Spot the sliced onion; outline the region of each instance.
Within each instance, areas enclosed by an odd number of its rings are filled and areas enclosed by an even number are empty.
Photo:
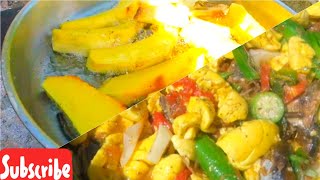
[[[267,62],[271,60],[273,58],[281,54],[279,53],[281,52],[275,52],[262,49],[250,49],[249,52],[252,61],[252,65],[258,70],[260,70],[260,67],[261,63]]]
[[[121,167],[124,167],[131,157],[135,149],[137,143],[141,134],[143,127],[143,123],[140,121],[127,129],[124,134],[123,139],[124,146],[123,147],[123,151],[121,155],[120,161]]]
[[[155,164],[158,163],[166,149],[170,142],[172,135],[171,131],[166,127],[166,126],[160,125],[157,132],[156,138],[147,157],[147,160]]]

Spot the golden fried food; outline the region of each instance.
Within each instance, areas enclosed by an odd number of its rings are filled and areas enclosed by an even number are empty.
[[[105,49],[101,49],[91,50],[88,57],[87,62],[87,67],[90,71],[97,72],[101,73],[112,72],[116,74],[122,74],[127,72],[131,72],[136,70],[143,69],[161,62],[167,59],[170,55],[177,41],[177,37],[175,33],[164,31],[166,30],[159,30],[149,37],[137,42],[130,44]]]
[[[84,56],[88,55],[89,50],[94,49],[109,48],[130,43],[133,41],[137,34],[141,29],[141,24],[134,21],[129,21],[124,23],[117,26],[110,27],[97,29],[88,29],[90,30],[83,29],[77,30],[79,29],[54,29],[52,33],[52,44],[53,50],[62,53],[70,53]]]
[[[125,104],[130,104],[146,96],[150,93],[157,90],[163,88],[178,79],[183,77],[197,68],[197,63],[201,63],[201,60],[203,60],[203,50],[201,49],[192,48],[186,52],[179,55],[171,60],[169,60],[149,68],[138,71],[128,74],[115,77],[105,81],[99,90],[104,93],[111,96]]]
[[[73,125],[80,134],[84,134],[86,132],[116,115],[125,109],[125,106],[124,106],[116,100],[100,92],[79,78],[74,76],[50,76],[43,82],[42,86],[48,95],[63,111],[72,122]]]

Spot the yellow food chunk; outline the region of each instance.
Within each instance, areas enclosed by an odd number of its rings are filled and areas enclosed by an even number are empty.
[[[176,149],[180,156],[185,157],[191,160],[195,160],[195,141],[193,140],[186,139],[182,138],[177,135],[173,135],[171,139],[172,142],[175,149]]]
[[[237,42],[242,44],[265,32],[265,30],[246,10],[242,5],[234,3],[232,3],[229,8],[229,10],[226,16],[226,18],[228,21],[228,25],[231,29],[231,33],[236,40]]]
[[[295,21],[300,24],[304,26],[305,27],[307,27],[308,26],[310,22],[310,18],[308,12],[305,10],[302,11],[292,17],[291,20]]]
[[[61,24],[61,29],[94,29],[117,25],[122,21],[128,20],[129,19],[133,19],[138,9],[139,3],[137,0],[120,0],[120,2],[113,8],[109,10],[92,16],[86,17],[80,19],[69,21],[66,22]]]
[[[88,170],[88,175],[89,179],[95,180],[96,179],[101,179],[106,180],[112,177],[114,178],[117,177],[121,177],[120,162],[120,158],[122,151],[122,140],[123,134],[121,133],[115,133],[117,134],[112,134],[107,137],[104,142],[102,146],[97,152],[94,157],[91,161]]]
[[[121,112],[120,115],[122,117],[128,120],[135,122],[148,120],[149,114],[147,107],[147,103],[146,102],[142,102],[140,103],[135,105],[131,107],[125,111]]]
[[[200,124],[200,129],[205,132],[213,132],[215,129],[211,127],[214,121],[215,117],[215,108],[213,102],[209,101],[211,100],[201,98],[199,97],[194,96],[192,97],[191,97],[187,106],[187,110],[188,112],[192,112],[199,113],[201,117],[199,124]]]
[[[185,113],[175,118],[173,122],[173,129],[174,133],[180,137],[184,137],[186,139],[191,139],[195,138],[196,134],[196,130],[199,125],[201,118],[200,114],[198,113]]]
[[[248,170],[244,171],[244,175],[246,180],[259,180],[260,178],[259,173],[256,172],[256,170],[255,172],[253,168],[249,168],[251,169],[246,169]]]
[[[235,167],[241,170],[247,169],[258,159],[270,150],[271,147],[279,141],[279,131],[277,125],[267,120],[253,120],[244,123],[239,127],[232,130],[223,135],[218,139],[217,144],[227,155],[229,160],[233,165]]]
[[[52,44],[53,50],[58,52],[65,53],[71,53],[84,56],[88,55],[89,50],[93,49],[108,48],[126,44],[132,42],[139,31],[141,29],[139,24],[133,21],[130,21],[123,24],[117,26],[98,29],[88,29],[90,30],[82,29],[78,30],[74,29],[69,30],[61,29],[54,29],[52,32]]]
[[[278,3],[275,3],[275,1],[266,1],[262,0],[257,2],[258,1],[250,0],[235,0],[234,2],[238,3],[236,4],[241,4],[252,17],[256,20],[266,29],[270,29],[287,19],[292,17],[292,13],[285,8],[284,8],[282,4]]]
[[[246,180],[258,180],[262,179],[260,177],[259,171],[260,172],[261,167],[260,163],[261,165],[261,161],[260,159],[258,160],[248,169],[244,171],[244,175]]]
[[[79,78],[74,76],[52,76],[46,78],[42,85],[42,86],[50,98],[56,103],[72,122],[73,125],[77,131],[81,134],[83,134],[99,125],[108,120],[122,111],[125,110],[125,106],[120,103],[112,98],[102,93]]]
[[[185,52],[172,59],[146,69],[145,69],[128,74],[115,77],[108,80],[103,83],[99,90],[104,93],[111,96],[127,105],[132,103],[145,97],[150,93],[165,87],[166,86],[185,76],[191,72],[197,69],[198,62],[202,62],[203,58],[204,58],[202,49],[198,49],[192,48]]]
[[[136,180],[141,179],[147,174],[150,169],[152,163],[148,162],[147,157],[148,154],[152,146],[156,136],[155,137],[155,134],[139,142],[138,143],[134,152],[131,158],[127,164],[123,167],[123,174],[128,178],[132,180]]]
[[[288,53],[289,65],[292,69],[297,70],[304,72],[308,70],[308,68],[310,68],[312,64],[312,58],[314,57],[315,53],[315,52],[304,40],[299,37],[294,36],[289,39],[288,46]]]
[[[151,111],[151,113],[158,112],[162,112],[162,109],[160,105],[160,101],[159,103],[161,94],[160,92],[155,92],[150,94],[149,94],[147,98],[148,103],[147,107],[150,113]]]
[[[313,18],[320,18],[320,4],[319,2],[311,6],[306,9],[307,13]]]
[[[270,64],[271,68],[276,71],[277,71],[283,68],[289,61],[288,56],[285,54],[280,54],[280,55],[275,57],[271,59]]]
[[[221,118],[225,123],[229,123],[233,122],[237,120],[242,120],[246,119],[248,112],[248,107],[247,103],[243,97],[239,93],[232,89],[232,87],[220,76],[212,70],[206,67],[200,70],[195,72],[190,75],[191,78],[196,80],[197,85],[203,90],[211,92],[215,97],[215,99],[218,103],[217,116]]]
[[[281,43],[279,42],[282,37],[282,35],[274,30],[273,31],[272,29],[248,42],[246,45],[249,48],[257,48],[264,49],[272,51],[276,51],[281,49]]]
[[[242,120],[246,119],[248,112],[248,107],[247,103],[243,97],[237,92],[234,90],[230,88],[222,88],[217,90],[218,104],[218,110],[217,114],[225,123],[229,123],[233,122],[237,120]]]
[[[177,154],[172,154],[162,159],[161,159],[159,163],[155,165],[153,171],[152,169],[151,179],[154,180],[164,180],[162,179],[169,180],[175,180],[177,174],[185,168],[185,166],[181,157]]]
[[[106,121],[101,125],[97,127],[94,131],[93,135],[94,137],[97,141],[102,142],[105,138],[111,134],[118,133],[122,133],[129,127],[133,125],[133,122],[126,119],[122,118],[118,115]]]
[[[121,74],[134,71],[148,67],[154,65],[163,61],[170,56],[175,45],[177,41],[177,37],[174,33],[163,30],[159,30],[149,37],[137,42],[111,48],[90,50],[87,62],[87,67],[90,71],[97,72],[101,73],[110,72]]]

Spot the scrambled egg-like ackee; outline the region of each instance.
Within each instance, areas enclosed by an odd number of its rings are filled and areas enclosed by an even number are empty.
[[[182,138],[177,135],[173,135],[171,139],[172,142],[174,147],[182,157],[186,157],[191,160],[195,160],[195,144],[194,140],[186,139]]]
[[[299,72],[305,73],[308,72],[312,64],[312,58],[314,57],[315,53],[315,52],[304,40],[299,37],[295,36],[294,36],[289,39],[288,43],[284,44],[282,48],[281,53],[280,55],[273,58],[270,63],[272,68],[273,69],[277,71],[284,67],[284,66],[288,64],[290,68]]]
[[[149,171],[151,167],[151,163],[147,160],[147,156],[155,139],[155,134],[139,142],[138,143],[136,148],[131,158],[127,164],[123,167],[123,174],[127,177],[132,180],[136,180],[140,179],[145,176],[148,171]]]
[[[272,51],[276,51],[281,49],[281,45],[280,40],[282,37],[282,35],[274,30],[271,30],[261,35],[256,38],[255,38],[247,43],[246,44],[247,47],[250,48],[259,48]]]
[[[273,145],[279,141],[279,131],[277,125],[270,121],[264,120],[253,120],[244,123],[239,127],[232,130],[220,137],[217,142],[217,145],[222,148],[225,153],[227,154],[230,161],[234,166],[242,170],[248,169],[254,162],[268,151],[271,147]]]
[[[180,171],[184,169],[185,165],[180,155],[176,154],[172,154],[160,160],[160,162],[154,166],[151,176],[153,180],[164,180],[162,179],[171,180],[175,180],[177,175]]]
[[[201,119],[201,115],[197,113],[190,113],[190,112],[181,115],[174,119],[173,125],[173,129],[174,133],[180,137],[184,137],[184,139],[193,139],[195,138],[198,131],[198,127]]]
[[[312,64],[312,58],[314,57],[315,53],[315,52],[304,40],[299,37],[292,37],[289,39],[288,46],[288,51],[289,65],[293,70],[297,70],[303,72],[307,71],[311,66]]]
[[[190,75],[194,80],[195,78],[197,83],[202,89],[211,91],[218,103],[218,108],[217,113],[218,117],[222,119],[226,123],[230,123],[237,120],[243,120],[247,117],[248,111],[248,107],[247,103],[244,98],[240,96],[240,94],[233,89],[225,80],[216,73],[209,69],[204,68]]]
[[[187,106],[187,112],[192,112],[199,113],[201,116],[199,124],[200,126],[200,130],[206,132],[212,132],[216,129],[215,128],[210,126],[214,123],[216,113],[215,112],[215,108],[213,102],[212,102],[209,100],[197,97],[191,97]]]

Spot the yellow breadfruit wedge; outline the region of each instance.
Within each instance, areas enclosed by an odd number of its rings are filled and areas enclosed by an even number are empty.
[[[91,50],[88,57],[87,62],[87,68],[91,71],[100,73],[111,72],[120,74],[122,73],[129,72],[145,68],[161,62],[165,60],[171,53],[177,41],[177,37],[175,33],[163,30],[159,30],[149,37],[137,42],[132,44],[128,44],[111,48],[99,49]]]
[[[145,23],[158,24],[174,26],[178,27],[182,27],[189,23],[189,14],[190,14],[189,10],[186,6],[180,5],[178,4],[174,5],[168,2],[162,1],[151,1],[153,2],[149,2],[141,3],[138,11],[135,17],[135,20]]]
[[[61,29],[93,29],[100,28],[117,25],[121,21],[129,19],[133,19],[137,11],[139,6],[139,2],[136,0],[120,0],[120,2],[113,8],[109,10],[92,16],[86,17],[80,19],[69,21],[66,22],[61,24]]]
[[[83,134],[99,125],[108,120],[122,111],[125,110],[125,106],[120,103],[112,98],[100,92],[79,78],[74,76],[53,76],[46,78],[42,85],[42,86],[50,98],[56,103],[72,122],[73,125],[79,134]]]
[[[307,13],[313,18],[319,18],[320,16],[320,2],[319,2],[315,4],[306,9]]]
[[[58,52],[65,53],[70,53],[84,56],[88,55],[89,50],[94,49],[115,47],[116,46],[127,44],[133,41],[133,40],[141,28],[141,24],[137,23],[133,21],[130,21],[123,24],[116,26],[104,28],[96,29],[84,30],[86,29],[74,30],[54,29],[52,32],[52,44],[53,50]]]
[[[235,3],[232,3],[229,8],[229,10],[226,16],[227,24],[231,29],[231,33],[235,39],[238,43],[242,44],[265,32],[265,30],[246,10],[243,6]]]
[[[253,163],[270,150],[271,147],[279,141],[279,131],[277,125],[270,121],[266,120],[253,120],[243,123],[241,126],[230,131],[220,137],[217,142],[217,145],[222,148],[227,155],[231,163],[237,168],[241,170],[245,170],[249,168]]]
[[[266,29],[270,29],[289,18],[291,18],[293,14],[285,8],[281,4],[276,2],[272,0],[268,1],[264,0],[235,0],[234,2],[243,6],[250,15]]]
[[[201,49],[192,48],[185,52],[172,59],[148,68],[128,74],[119,76],[106,81],[104,83],[99,89],[102,92],[118,100],[127,105],[132,103],[146,96],[150,93],[160,89],[182,78],[198,68],[196,67],[202,67],[204,58],[203,53],[204,51]]]

